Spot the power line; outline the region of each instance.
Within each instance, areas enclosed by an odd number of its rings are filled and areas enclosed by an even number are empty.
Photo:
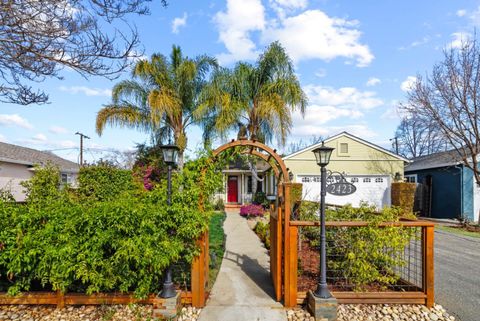
[[[80,166],[83,166],[83,140],[84,138],[89,139],[91,138],[87,136],[82,133],[78,132],[76,132],[75,135],[79,135],[80,137]]]
[[[393,143],[395,147],[396,154],[399,155],[399,151],[398,138],[396,135],[395,137],[388,140],[393,141],[395,142]]]

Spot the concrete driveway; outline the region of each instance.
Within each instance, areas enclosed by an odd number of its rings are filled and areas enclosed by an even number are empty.
[[[435,231],[435,301],[443,306],[449,313],[454,315],[460,321],[480,321],[480,238],[476,238],[454,234],[443,231]]]

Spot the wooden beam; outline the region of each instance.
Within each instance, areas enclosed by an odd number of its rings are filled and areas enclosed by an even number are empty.
[[[144,304],[150,304],[163,303],[164,299],[152,294],[143,299],[138,299],[131,293],[100,293],[88,295],[80,293],[68,293],[60,295],[56,292],[28,292],[20,294],[16,296],[11,296],[4,292],[0,293],[0,305],[55,305],[60,306],[61,304],[68,305],[100,305],[123,304],[129,304],[133,303]],[[181,299],[183,304],[191,304],[192,298],[192,292],[181,292]]]
[[[281,173],[282,171],[284,181],[287,182],[289,181],[288,172],[286,168],[285,164],[283,160],[274,150],[262,143],[256,141],[246,140],[236,140],[238,141],[233,140],[232,142],[222,145],[213,151],[213,156],[216,156],[227,149],[239,146],[254,147],[258,148],[266,152],[272,156],[280,168]]]
[[[387,222],[379,223],[377,227],[432,227],[433,229],[434,223],[426,221],[400,221],[398,222]],[[364,221],[327,221],[326,224],[327,227],[365,227],[370,225],[371,223]],[[320,226],[320,221],[291,221],[290,224],[292,226]]]
[[[200,246],[201,250],[200,254],[192,261],[191,276],[192,305],[192,306],[200,308],[205,306],[206,300],[206,295],[205,291],[206,281],[205,277],[208,272],[208,267],[206,263],[207,258],[206,257],[208,249],[206,249],[206,242],[208,242],[208,232],[205,232],[199,240],[198,245]]]
[[[376,292],[347,292],[331,291],[332,295],[337,299],[338,303],[343,304],[421,304],[425,304],[426,296],[424,292],[400,292],[396,291]],[[300,305],[304,304],[307,297],[307,292],[298,292],[297,299],[297,304]]]
[[[427,226],[422,228],[423,254],[423,289],[427,296],[426,301],[426,306],[430,308],[434,306],[434,227]]]

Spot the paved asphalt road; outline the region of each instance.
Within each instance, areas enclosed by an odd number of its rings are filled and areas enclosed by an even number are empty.
[[[451,314],[455,315],[457,320],[464,321],[480,321],[480,238],[467,237],[442,231],[436,231],[434,251],[435,259],[435,301],[443,306]]]

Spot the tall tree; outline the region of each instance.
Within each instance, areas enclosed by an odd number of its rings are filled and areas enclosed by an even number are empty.
[[[413,158],[438,152],[445,150],[447,145],[441,134],[439,129],[430,119],[423,119],[416,115],[406,115],[402,118],[401,122],[397,128],[395,135],[396,142],[398,145],[398,153],[407,158]]]
[[[273,42],[259,58],[255,64],[240,62],[231,70],[224,68],[219,69],[214,73],[210,82],[201,93],[201,103],[196,112],[196,118],[202,119],[206,130],[204,134],[207,140],[212,133],[224,136],[232,130],[237,130],[244,133],[246,137],[270,143],[275,135],[279,144],[284,145],[292,125],[291,111],[299,110],[303,115],[307,104],[307,99],[294,72],[293,64],[283,48],[278,42]]]
[[[132,59],[142,54],[138,49],[139,39],[135,28],[124,21],[128,14],[148,14],[147,4],[150,0],[4,0],[0,2],[0,101],[25,105],[36,103],[44,103],[48,101],[48,94],[31,86],[50,77],[61,78],[60,69],[69,68],[84,76],[95,75],[114,77],[130,65]],[[165,6],[166,0],[159,1]],[[120,30],[130,30],[128,34]]]
[[[204,120],[204,139],[208,141],[214,133],[218,134],[223,137],[232,130],[238,130],[240,136],[269,143],[275,137],[279,144],[284,145],[292,125],[292,112],[298,110],[304,114],[307,103],[307,99],[295,74],[292,62],[279,42],[273,42],[259,58],[255,64],[240,62],[231,70],[223,68],[214,73],[210,82],[201,93],[201,103],[196,112],[196,117]],[[255,180],[252,184],[254,193],[256,188]]]
[[[480,170],[478,166],[480,147],[480,49],[477,40],[475,38],[464,41],[459,49],[452,48],[444,51],[444,60],[434,65],[432,73],[424,77],[418,76],[416,82],[408,94],[408,102],[402,106],[410,115],[417,115],[423,119],[429,119],[435,127],[439,129],[444,139],[456,150],[464,165],[473,171],[476,182],[480,185]]]
[[[217,67],[217,63],[215,59],[205,55],[199,56],[193,59],[183,56],[180,47],[174,45],[169,58],[159,54],[153,54],[150,60],[139,60],[133,68],[132,80],[124,80],[114,86],[112,92],[112,103],[107,105],[100,110],[97,115],[96,125],[97,133],[101,135],[106,125],[135,128],[150,132],[153,136],[156,143],[164,142],[173,136],[173,141],[179,148],[179,167],[183,167],[183,157],[187,144],[186,129],[196,121],[192,114],[198,105],[198,95],[205,84],[208,73]]]

